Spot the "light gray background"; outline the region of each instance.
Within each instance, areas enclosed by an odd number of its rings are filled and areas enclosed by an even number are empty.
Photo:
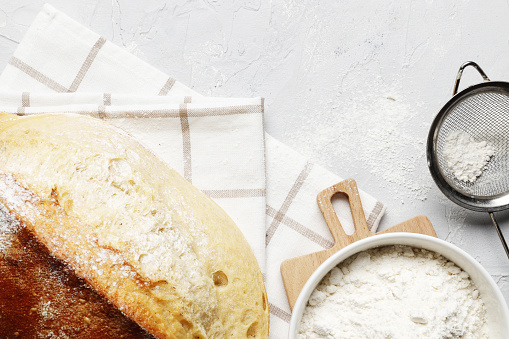
[[[487,214],[467,211],[448,201],[434,185],[426,166],[425,143],[432,119],[450,97],[458,67],[467,60],[477,61],[492,80],[509,80],[509,0],[478,1],[460,0],[432,1],[283,0],[205,1],[119,0],[115,1],[55,0],[51,4],[86,26],[204,95],[244,97],[261,96],[266,98],[266,129],[272,135],[343,178],[354,177],[361,188],[386,204],[387,211],[380,228],[385,228],[420,214],[428,216],[440,237],[462,248],[478,260],[492,275],[509,301],[509,263]],[[0,1],[0,69],[4,68],[44,1]],[[480,82],[480,76],[468,68],[462,80],[462,87]],[[502,212],[497,215],[502,228],[509,239],[509,213]]]

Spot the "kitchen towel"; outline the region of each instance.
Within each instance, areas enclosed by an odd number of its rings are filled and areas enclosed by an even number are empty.
[[[340,181],[340,177],[311,162],[293,150],[265,133],[263,127],[264,103],[262,98],[211,98],[202,96],[173,78],[156,69],[73,20],[49,5],[45,5],[32,24],[0,77],[0,110],[23,115],[56,112],[87,114],[106,120],[133,135],[196,186],[214,199],[235,221],[251,245],[260,264],[265,279],[271,316],[270,338],[286,338],[291,314],[286,297],[279,269],[281,262],[287,259],[331,247],[333,241],[316,202],[318,192]],[[360,194],[370,229],[375,231],[386,207],[361,190]],[[335,206],[340,220],[347,233],[354,232],[347,201],[339,200]]]

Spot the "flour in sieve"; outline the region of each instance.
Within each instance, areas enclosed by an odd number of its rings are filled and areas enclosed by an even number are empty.
[[[397,245],[377,248],[362,252],[340,264],[330,272],[326,276],[312,294],[304,313],[299,331],[299,338],[397,338],[488,338],[485,306],[468,274],[439,254],[430,251]]]
[[[476,142],[472,136],[463,131],[453,131],[446,136],[443,154],[447,162],[447,165],[457,179],[466,182],[474,182],[481,175],[487,164],[495,152],[492,146],[485,141]]]

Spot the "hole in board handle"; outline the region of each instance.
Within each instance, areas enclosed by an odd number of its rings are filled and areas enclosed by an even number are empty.
[[[334,194],[331,198],[331,203],[340,223],[343,227],[344,231],[347,235],[351,235],[355,233],[355,229],[348,196],[345,193],[339,192]]]

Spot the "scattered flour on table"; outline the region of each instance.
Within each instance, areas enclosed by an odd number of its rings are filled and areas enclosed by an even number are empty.
[[[369,172],[373,176],[370,185],[377,185],[389,191],[393,201],[403,204],[426,200],[432,187],[426,163],[425,143],[428,126],[415,126],[415,120],[420,108],[416,105],[411,105],[402,100],[384,96],[359,95],[360,100],[354,100],[343,103],[331,103],[329,109],[316,109],[304,116],[302,123],[297,130],[289,130],[286,136],[290,141],[290,145],[311,158],[313,162],[325,163],[332,158],[341,163],[340,167],[330,169],[341,176],[356,176],[356,171],[362,168],[363,173]],[[416,132],[417,128],[423,132]],[[389,203],[386,198],[385,203]]]
[[[446,258],[434,252],[400,245],[377,248],[362,252],[346,260],[330,271],[311,295],[303,316],[299,331],[299,338],[395,338],[488,338],[485,306],[468,274]]]
[[[447,165],[457,179],[466,182],[473,182],[481,175],[487,164],[495,152],[492,146],[485,141],[476,142],[472,136],[463,131],[453,131],[446,136],[444,148],[444,156],[447,162]]]

